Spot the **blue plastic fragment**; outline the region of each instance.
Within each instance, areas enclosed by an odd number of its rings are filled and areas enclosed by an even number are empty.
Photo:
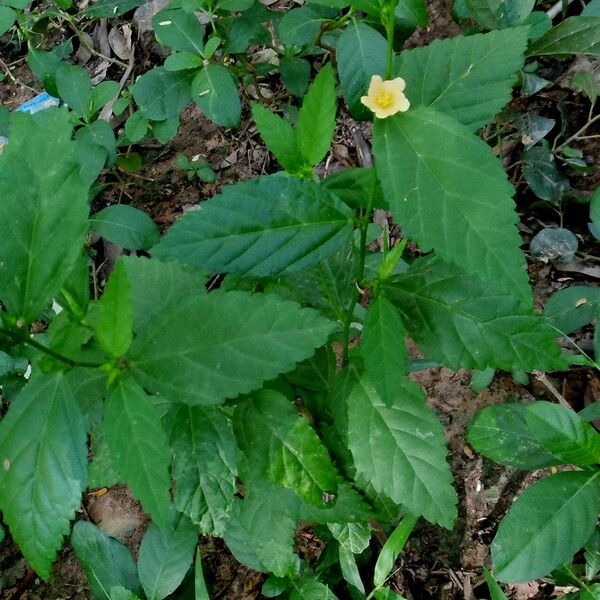
[[[37,112],[60,104],[60,100],[52,96],[46,92],[42,92],[33,98],[20,105],[14,112],[28,112],[32,114]]]

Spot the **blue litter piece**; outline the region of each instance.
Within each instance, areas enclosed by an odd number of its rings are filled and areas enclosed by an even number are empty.
[[[60,100],[52,96],[46,92],[42,92],[33,98],[27,101],[18,107],[14,112],[28,112],[32,114],[37,112],[60,104]]]

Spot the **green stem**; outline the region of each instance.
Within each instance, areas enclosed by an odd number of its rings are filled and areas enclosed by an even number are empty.
[[[386,25],[387,49],[387,58],[386,79],[392,79],[393,75],[394,65],[394,49],[393,45],[394,41],[394,14],[387,20]]]

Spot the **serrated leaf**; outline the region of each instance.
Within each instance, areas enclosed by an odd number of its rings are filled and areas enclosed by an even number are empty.
[[[175,455],[175,461],[173,469],[174,485],[174,501],[177,509],[187,515],[205,534],[221,536],[233,504],[234,495],[236,491],[237,459],[237,447],[229,421],[220,410],[207,407],[180,406],[177,409],[171,434],[171,446]]]
[[[326,155],[332,140],[336,122],[337,101],[335,91],[335,78],[332,67],[330,62],[319,72],[304,98],[299,113],[298,125],[296,131],[298,148],[301,154],[310,165],[317,165]]]
[[[152,17],[152,26],[156,37],[160,44],[182,52],[189,52],[202,55],[204,49],[203,42],[204,30],[202,26],[194,13],[185,12],[181,9],[167,9],[159,12]]]
[[[353,388],[348,398],[348,439],[358,476],[371,483],[376,491],[389,497],[409,510],[445,527],[451,528],[456,517],[456,493],[452,486],[453,479],[446,458],[447,450],[441,425],[435,414],[427,405],[421,388],[406,378],[397,393],[393,404],[389,407],[384,404],[367,375],[362,375]]]
[[[337,474],[325,447],[306,419],[294,411],[289,401],[280,393],[266,389],[256,394],[238,405],[234,419],[234,428],[239,446],[253,466],[269,481],[294,491],[300,498],[317,507],[325,507],[327,495],[337,493]]]
[[[535,0],[467,0],[467,4],[473,18],[486,29],[504,29],[514,27],[522,23],[530,14],[535,4]]]
[[[233,127],[239,124],[241,116],[241,104],[236,82],[228,69],[219,64],[210,63],[201,70],[194,78],[192,85],[192,98],[208,118],[225,127]]]
[[[273,295],[250,294],[243,292],[215,292],[204,294],[200,285],[194,293],[192,285],[196,278],[181,272],[180,268],[153,260],[125,258],[133,293],[135,337],[128,355],[131,371],[146,388],[175,401],[193,404],[217,404],[230,397],[249,392],[281,373],[291,371],[297,363],[307,358],[326,341],[336,324],[319,316],[317,312]]]
[[[140,501],[143,509],[150,514],[154,522],[162,528],[168,527],[171,517],[169,466],[171,457],[167,444],[166,435],[161,424],[160,413],[140,386],[132,379],[127,378],[119,381],[110,392],[105,405],[104,432],[111,456],[124,482],[128,484],[136,498]]]
[[[279,174],[265,177],[224,188],[222,193],[204,204],[202,210],[189,213],[180,218],[152,251],[153,255],[170,260],[176,260],[219,272],[235,272],[249,277],[275,275],[297,271],[318,262],[341,246],[350,237],[352,211],[328,192],[312,181],[305,181]]]
[[[85,423],[62,373],[43,374],[29,382],[11,403],[8,412],[0,422],[0,503],[4,520],[24,557],[43,579],[47,579],[65,534],[69,531],[69,524],[81,502],[81,496],[87,480],[87,452]]]
[[[576,54],[600,55],[600,17],[592,16],[574,16],[566,19],[539,38],[528,48],[527,56]]]
[[[586,542],[593,533],[600,510],[600,471],[587,472],[563,472],[541,479],[527,489],[513,504],[501,523],[491,548],[495,574],[500,581],[508,583],[528,581],[547,574],[560,564],[569,560]]]
[[[87,197],[88,188],[79,177],[79,166],[76,160],[76,144],[72,142],[68,113],[64,110],[52,108],[35,115],[17,113],[11,114],[10,140],[0,156],[0,196],[3,200],[0,207],[0,298],[7,309],[17,318],[28,322],[38,317],[48,303],[60,290],[80,255],[86,237],[88,208]]]
[[[364,324],[361,351],[367,372],[381,398],[388,407],[392,405],[406,377],[406,368],[407,350],[405,342],[405,329],[400,315],[395,307],[384,296],[380,295],[368,306]]]
[[[144,212],[128,205],[112,205],[105,208],[90,217],[90,226],[104,238],[129,250],[147,250],[157,243],[160,237],[158,228],[151,218]]]
[[[150,525],[143,538],[139,549],[138,570],[140,581],[148,600],[161,600],[176,590],[183,580],[193,560],[195,550],[198,539],[198,532],[190,521],[186,517],[181,517],[178,524],[172,529],[169,528],[162,530],[154,524]]]
[[[98,315],[96,325],[96,332],[98,340],[107,353],[115,357],[123,356],[130,347],[133,337],[133,316],[131,292],[131,285],[128,279],[124,264],[118,260],[106,284],[101,298],[98,304]]]
[[[460,267],[469,273],[496,283],[500,289],[531,304],[531,295],[524,257],[519,247],[521,242],[516,225],[518,218],[512,196],[514,190],[508,181],[500,163],[491,153],[487,144],[449,117],[429,109],[417,109],[375,122],[373,147],[379,176],[385,196],[397,221],[402,223],[405,235],[414,238],[424,251],[434,249],[441,258]],[[401,162],[403,169],[396,168]]]
[[[128,548],[104,533],[97,527],[91,523],[84,521],[79,521],[75,524],[71,537],[71,542],[75,555],[80,562],[86,575],[90,592],[99,600],[113,600],[115,596],[113,589],[120,587],[131,590],[130,594],[141,593],[141,589],[135,564]]]
[[[495,285],[468,275],[436,258],[424,258],[414,262],[406,272],[388,280],[384,289],[385,295],[399,310],[409,334],[429,357],[438,360],[453,369],[494,367],[508,371],[556,370],[565,367],[565,360],[555,339],[556,331],[539,315],[512,295],[498,289]]]
[[[386,70],[386,52],[387,44],[385,38],[376,30],[359,20],[353,19],[344,30],[338,39],[336,49],[336,56],[341,88],[351,114],[354,118],[365,119],[370,117],[371,113],[360,101],[361,96],[365,94],[373,75],[384,75]]]
[[[526,46],[528,28],[522,27],[444,40],[435,40],[427,46],[403,51],[399,56],[395,72],[406,80],[406,94],[413,109],[420,106],[429,107],[453,117],[472,131],[477,130],[491,120],[511,100],[511,89],[517,81],[517,73],[523,65]]]

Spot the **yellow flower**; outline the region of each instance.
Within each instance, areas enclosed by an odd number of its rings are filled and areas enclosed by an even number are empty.
[[[390,80],[384,80],[378,75],[372,76],[367,95],[361,97],[361,103],[368,107],[379,118],[383,119],[399,112],[404,112],[409,109],[410,103],[403,92],[405,88],[405,81],[400,77]]]

